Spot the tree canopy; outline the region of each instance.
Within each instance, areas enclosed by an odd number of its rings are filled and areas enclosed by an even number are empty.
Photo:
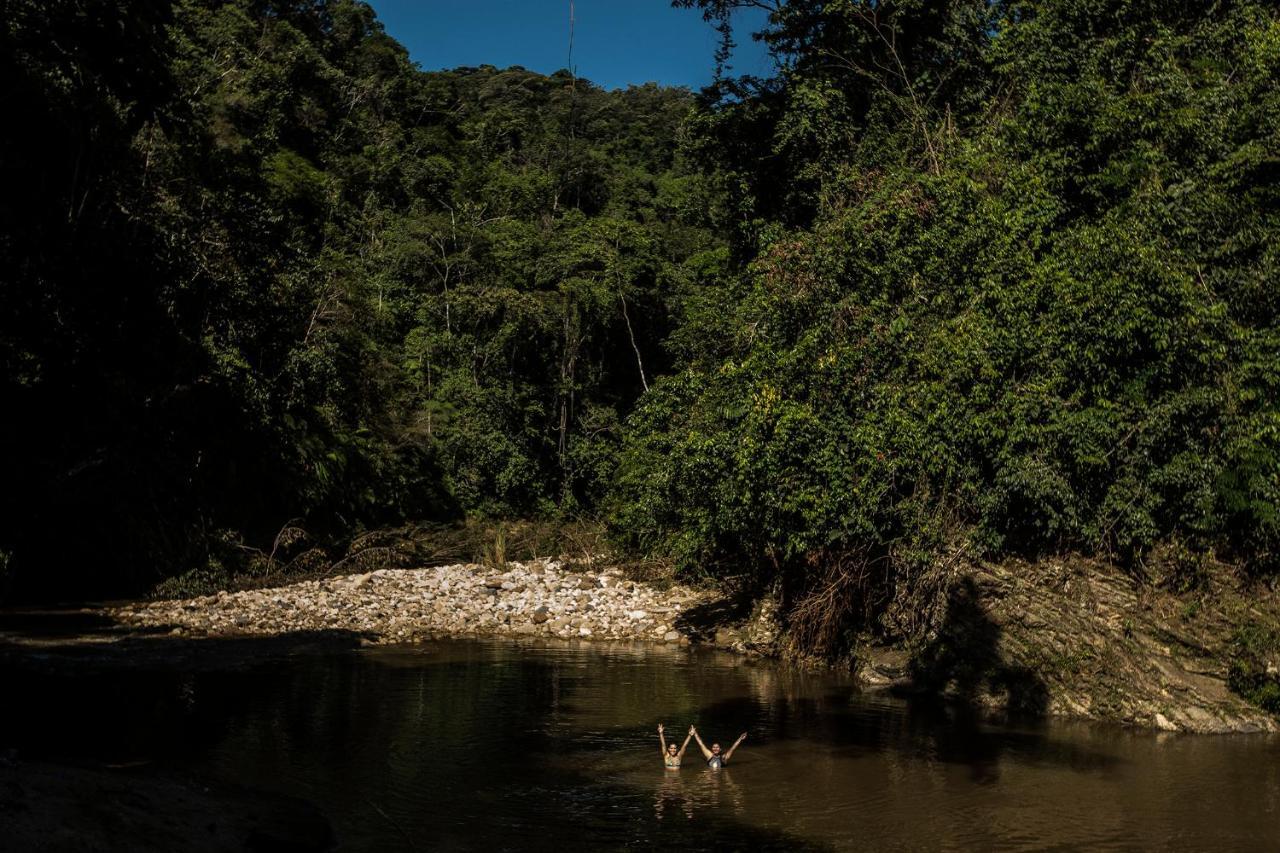
[[[704,94],[693,124],[699,163],[723,177],[740,279],[702,333],[682,332],[709,345],[655,385],[628,426],[612,509],[617,531],[635,548],[672,555],[684,565],[772,578],[853,578],[874,601],[957,549],[979,556],[1081,552],[1107,555],[1135,568],[1161,542],[1230,555],[1256,571],[1274,572],[1280,552],[1280,427],[1277,316],[1280,19],[1273,4],[958,0],[947,2],[791,2],[777,4],[761,36],[780,62],[777,80],[727,79]],[[739,2],[688,1],[722,23]]]

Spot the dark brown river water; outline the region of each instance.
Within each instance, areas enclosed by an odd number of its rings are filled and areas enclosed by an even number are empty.
[[[298,797],[317,805],[332,825],[339,850],[707,849],[776,850],[1280,850],[1280,740],[1265,736],[1191,737],[1060,722],[990,725],[954,711],[859,693],[849,681],[716,653],[638,646],[519,647],[508,643],[452,641],[389,650],[257,651],[251,641],[234,653],[173,660],[142,654],[99,667],[91,657],[8,669],[0,717],[1,745],[31,759],[140,763],[202,779]],[[743,729],[751,734],[726,771],[708,771],[691,744],[682,771],[663,770],[655,729],[660,721],[676,734],[695,724],[708,737],[728,742]]]

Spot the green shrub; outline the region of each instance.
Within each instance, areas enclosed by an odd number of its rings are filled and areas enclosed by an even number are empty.
[[[1229,665],[1228,684],[1232,690],[1257,706],[1271,712],[1280,714],[1280,632],[1273,627],[1264,627],[1255,622],[1249,622],[1236,630],[1233,642],[1233,654]]]

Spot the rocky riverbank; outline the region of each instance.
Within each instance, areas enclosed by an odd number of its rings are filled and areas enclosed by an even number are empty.
[[[109,608],[106,614],[127,625],[152,628],[164,626],[179,636],[259,636],[301,631],[348,631],[362,634],[372,643],[394,643],[444,637],[513,636],[607,639],[639,639],[669,643],[690,642],[677,625],[681,613],[705,601],[705,595],[679,585],[662,590],[624,578],[618,568],[601,571],[570,570],[558,561],[513,562],[500,570],[473,563],[420,569],[382,569],[366,573],[301,582],[275,588],[227,592],[185,600],[141,602]]]
[[[1174,592],[1158,578],[1141,580],[1103,562],[1077,559],[958,566],[939,588],[940,600],[920,611],[937,613],[927,631],[890,647],[863,644],[850,662],[866,688],[932,695],[991,711],[1077,717],[1173,731],[1206,733],[1278,731],[1278,718],[1246,701],[1230,689],[1231,666],[1239,664],[1241,629],[1280,632],[1280,595],[1249,584],[1224,566],[1207,572],[1193,591]],[[553,560],[510,564],[500,570],[475,563],[437,568],[389,569],[182,600],[131,603],[102,611],[116,623],[187,638],[280,636],[341,630],[373,643],[396,643],[447,637],[507,636],[569,640],[638,640],[663,643],[704,644],[761,655],[779,655],[790,649],[773,601],[732,602],[713,593],[676,585],[662,589],[628,578],[617,568],[583,572]],[[1280,656],[1265,650],[1253,664],[1268,675],[1279,671]]]
[[[1280,623],[1280,601],[1272,589],[1247,581],[1227,566],[1206,566],[1193,588],[1178,591],[1160,577],[1138,578],[1102,561],[1074,558],[1035,562],[1013,561],[958,566],[946,589],[940,622],[925,636],[895,648],[865,647],[858,656],[857,671],[868,686],[903,692],[938,694],[990,709],[1117,722],[1162,730],[1200,733],[1271,732],[1280,730],[1278,717],[1246,701],[1230,689],[1230,670],[1240,660],[1242,631],[1273,632]],[[1254,665],[1275,675],[1280,656],[1268,651]]]

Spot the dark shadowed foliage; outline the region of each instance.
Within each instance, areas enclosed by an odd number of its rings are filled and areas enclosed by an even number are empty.
[[[692,101],[687,91],[647,86],[609,93],[580,78],[487,67],[432,74],[418,72],[364,3],[191,0],[145,4],[73,0],[51,3],[9,3],[0,32],[0,89],[20,118],[0,131],[0,169],[6,192],[0,211],[0,440],[5,448],[5,490],[0,502],[0,596],[70,597],[135,592],[187,570],[222,578],[290,525],[301,524],[321,544],[335,545],[369,527],[413,519],[442,521],[477,512],[510,515],[579,515],[596,505],[610,475],[621,422],[646,384],[670,364],[660,346],[683,299],[721,267],[709,229],[710,194],[676,154],[678,127]]]

